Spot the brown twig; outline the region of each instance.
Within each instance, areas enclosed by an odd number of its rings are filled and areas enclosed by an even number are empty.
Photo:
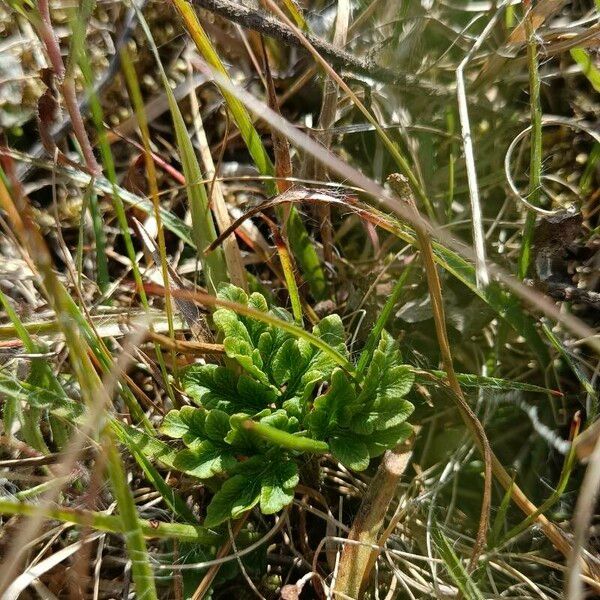
[[[250,8],[239,2],[234,2],[230,0],[192,0],[192,4],[203,8],[226,19],[269,37],[279,40],[288,45],[303,49],[303,46],[292,29],[285,24],[262,11]],[[412,87],[425,88],[434,93],[440,93],[440,88],[427,83],[411,75],[399,73],[355,56],[310,33],[305,32],[306,38],[319,53],[334,66],[346,69],[354,74],[364,75],[379,81],[396,85],[402,85]]]
[[[147,337],[161,346],[166,349],[186,354],[202,356],[207,355],[221,355],[225,353],[223,345],[205,342],[195,341],[191,341],[172,339],[169,337],[155,332],[147,331]]]

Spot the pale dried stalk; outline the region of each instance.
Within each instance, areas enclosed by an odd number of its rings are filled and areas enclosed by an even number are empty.
[[[219,232],[226,230],[232,224],[223,192],[221,183],[216,176],[216,170],[203,124],[196,94],[195,89],[192,85],[189,96],[194,117],[193,121],[195,133],[200,147],[200,156],[204,170],[205,179],[212,179],[210,192],[209,204],[212,210]],[[229,236],[223,243],[223,250],[231,283],[247,291],[248,287],[246,275],[240,250],[235,236]]]
[[[323,97],[319,122],[319,127],[323,132],[320,136],[321,143],[327,148],[331,145],[332,135],[328,130],[332,127],[335,122],[338,100],[338,85],[328,77],[324,83]],[[317,208],[320,219],[320,229],[323,246],[324,258],[327,263],[331,263],[333,259],[333,237],[331,219],[331,208],[327,203]],[[350,0],[338,0],[337,10],[333,40],[334,47],[343,48],[346,42],[348,32],[350,16]],[[324,181],[327,175],[327,171],[324,164],[317,160],[314,169],[314,179],[318,181]]]
[[[473,238],[476,261],[476,276],[478,285],[484,287],[489,284],[489,277],[487,266],[485,243],[476,167],[470,124],[464,75],[464,70],[470,60],[479,49],[492,31],[504,9],[505,1],[490,20],[470,50],[459,65],[456,71],[457,91],[459,114],[465,159],[471,207]]]
[[[360,599],[369,580],[372,569],[379,554],[371,545],[378,545],[382,527],[389,507],[394,498],[399,481],[411,460],[413,438],[386,452],[376,473],[370,482],[347,539],[360,543],[344,544],[334,591],[335,594]]]

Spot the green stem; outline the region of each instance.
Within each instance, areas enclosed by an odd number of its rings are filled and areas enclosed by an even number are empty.
[[[406,281],[411,270],[411,264],[404,271],[395,285],[391,294],[387,300],[376,322],[374,327],[370,333],[364,348],[361,354],[356,368],[357,376],[360,377],[369,363],[375,349],[378,343],[381,334],[404,288]]]
[[[120,517],[99,512],[90,511],[60,507],[52,508],[42,508],[36,505],[0,499],[0,514],[9,515],[18,515],[26,517],[32,517],[41,514],[44,518],[91,528],[113,534],[123,534],[125,531]],[[217,544],[223,540],[222,536],[204,527],[179,523],[170,523],[144,520],[140,520],[140,526],[145,537],[165,539],[173,538],[181,541],[210,546]]]
[[[528,201],[535,206],[540,205],[541,195],[542,151],[542,113],[540,99],[540,79],[538,69],[538,51],[535,39],[535,33],[530,12],[525,18],[525,27],[528,40],[528,46],[527,51],[529,67],[531,125],[530,175]],[[533,241],[535,218],[535,213],[531,212],[527,213],[519,262],[519,278],[524,279],[527,275],[531,260],[531,248]]]
[[[311,452],[321,454],[329,452],[329,445],[325,442],[291,434],[271,426],[250,420],[246,420],[243,424],[244,428],[255,432],[275,445],[292,450],[303,452]]]
[[[100,212],[97,196],[93,189],[89,187],[89,202],[88,204],[92,220],[95,241],[96,267],[97,280],[99,289],[103,295],[109,287],[110,281],[106,251],[106,240],[103,221]],[[84,211],[80,219],[84,219]]]
[[[143,532],[131,490],[127,481],[127,476],[113,436],[108,427],[105,431],[106,440],[107,466],[113,494],[119,510],[119,519],[124,529],[123,534],[128,554],[131,559],[133,580],[135,584],[137,597],[152,600],[158,600],[153,572],[151,567]]]

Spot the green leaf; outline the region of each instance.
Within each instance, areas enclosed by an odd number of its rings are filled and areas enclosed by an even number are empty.
[[[363,471],[368,467],[370,460],[369,451],[367,445],[361,440],[347,436],[333,436],[329,442],[331,451],[334,457],[342,463],[346,467],[356,471]]]
[[[348,407],[349,412],[359,408],[352,415],[351,428],[355,433],[364,434],[370,434],[376,430],[384,429],[396,426],[408,418],[414,409],[413,405],[402,398],[410,391],[414,381],[414,375],[411,369],[404,365],[399,365],[400,356],[394,341],[387,332],[383,331],[378,348],[375,351],[364,380],[363,389],[356,403]]]
[[[230,428],[229,417],[226,413],[218,409],[214,409],[209,412],[206,417],[205,428],[205,432],[207,437],[213,440],[222,442],[225,438]]]
[[[204,523],[205,527],[214,527],[226,521],[231,518],[236,518],[252,508],[259,503],[261,494],[261,483],[258,479],[241,474],[238,474],[225,481],[222,487],[214,496],[207,509],[207,513]]]
[[[293,501],[294,491],[299,482],[298,467],[294,462],[288,460],[272,463],[271,467],[263,476],[261,480],[260,507],[263,514],[273,514],[278,512]]]
[[[379,456],[389,449],[393,448],[398,444],[409,438],[413,431],[412,427],[408,423],[404,422],[396,426],[386,429],[375,431],[367,436],[361,436],[361,438],[366,444],[371,458]]]
[[[244,425],[250,418],[250,414],[240,413],[236,413],[230,417],[230,424],[231,428],[226,437],[225,441],[240,454],[251,456],[258,454],[264,451],[267,447],[264,441],[253,432],[247,429]],[[271,413],[267,409],[266,413]]]
[[[203,409],[186,406],[179,410],[172,410],[165,416],[160,430],[163,434],[176,439],[182,439],[185,444],[189,445],[199,438],[201,439],[205,437],[205,426],[206,414]]]
[[[353,432],[360,434],[365,434],[369,435],[379,430],[383,430],[395,427],[403,422],[412,414],[414,407],[411,403],[401,398],[393,397],[381,397],[373,406],[370,410],[360,413],[353,418],[350,427]]]
[[[249,374],[253,376],[263,384],[268,385],[269,379],[266,373],[262,370],[263,364],[261,353],[258,349],[253,348],[252,344],[243,339],[234,337],[226,337],[224,341],[224,348],[227,356],[236,360]]]
[[[313,436],[319,439],[323,439],[338,428],[348,423],[347,415],[355,412],[357,397],[353,386],[345,373],[342,369],[335,369],[331,377],[331,384],[329,390],[315,400],[313,410],[307,418],[307,424]]]
[[[113,419],[110,422],[112,430],[123,443],[127,445],[135,444],[137,449],[147,458],[154,461],[158,461],[168,468],[174,468],[174,462],[175,458],[178,453],[176,449],[154,437],[154,436]]]
[[[272,389],[246,375],[238,375],[229,369],[215,365],[194,365],[186,370],[182,376],[182,384],[187,394],[198,404],[208,409],[217,408],[230,414],[236,412],[247,412],[252,414],[274,403],[277,397],[276,392]]]
[[[210,527],[215,526],[230,518],[236,518],[259,503],[263,514],[272,514],[278,512],[292,501],[295,487],[299,484],[298,469],[296,463],[279,455],[273,458],[255,457],[237,465],[234,475],[223,484],[220,490],[216,493],[207,510],[205,525]]]
[[[379,344],[374,353],[366,374],[361,396],[366,397],[386,392],[399,397],[405,396],[410,390],[415,380],[411,370],[398,364],[402,361],[394,339],[383,329]]]
[[[299,423],[297,418],[293,416],[289,416],[286,410],[280,409],[260,419],[260,423],[291,433],[297,432]]]
[[[306,369],[313,354],[312,349],[309,345],[298,340],[288,339],[280,347],[273,358],[271,370],[273,379],[278,386],[282,386],[290,381],[300,380]]]
[[[214,476],[227,472],[233,468],[237,462],[233,454],[207,440],[203,440],[191,448],[183,450],[176,455],[174,461],[174,467],[178,470],[201,479],[208,479]]]

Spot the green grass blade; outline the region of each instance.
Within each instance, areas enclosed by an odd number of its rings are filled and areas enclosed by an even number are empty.
[[[302,270],[302,275],[308,283],[314,297],[318,300],[324,299],[327,292],[326,280],[319,257],[296,209],[292,207],[287,224],[287,233],[292,251]],[[275,176],[275,169],[249,114],[243,103],[233,94],[222,86],[219,86],[222,95],[246,145],[258,171],[262,175],[271,177]],[[198,50],[209,65],[228,81],[229,75],[205,31],[202,27],[192,6],[185,0],[172,0]],[[278,192],[274,179],[266,179],[265,184],[269,196],[275,196]]]
[[[227,90],[220,86],[221,93],[246,145],[258,171],[264,175],[274,175],[274,167],[257,131],[254,126],[249,114],[241,101]],[[188,32],[200,53],[212,68],[228,79],[229,75],[218,54],[200,23],[192,6],[185,0],[172,0],[172,3],[179,14]],[[270,180],[265,183],[269,194],[274,195],[278,192],[274,181]]]
[[[169,469],[175,469],[174,460],[179,450],[157,439],[154,435],[123,423],[119,423],[115,429],[116,434],[120,436],[121,430],[127,437],[128,443],[135,444],[136,448],[148,459],[153,461],[157,461]]]
[[[136,589],[136,597],[145,600],[158,600],[153,574],[148,555],[143,531],[138,517],[137,510],[115,442],[112,432],[105,431],[106,438],[108,443],[106,447],[108,472],[114,496],[117,504],[125,542],[132,565],[132,574]]]
[[[92,221],[95,243],[96,269],[97,282],[100,292],[104,294],[109,287],[110,281],[106,251],[106,239],[103,220],[99,208],[97,196],[94,191],[89,189],[89,200],[88,205]],[[82,220],[84,215],[82,210]]]
[[[217,238],[216,229],[209,207],[209,203],[206,189],[203,183],[203,176],[182,115],[164,69],[150,30],[140,10],[138,10],[138,18],[153,54],[158,67],[174,125],[176,138],[186,182],[186,187],[192,218],[192,232],[197,249],[199,259],[203,267],[207,286],[211,292],[216,293],[220,283],[229,281],[225,259],[221,248],[206,257],[202,250]]]
[[[492,526],[488,539],[488,548],[492,549],[497,546],[504,527],[506,526],[507,513],[511,503],[511,496],[515,478],[517,473],[514,473],[512,479],[511,485],[506,490],[504,494],[500,505]]]
[[[431,532],[438,555],[443,561],[445,567],[448,574],[458,589],[463,598],[467,600],[484,600],[484,596],[470,576],[462,563],[454,551],[448,540],[435,522]]]
[[[518,391],[534,393],[551,394],[559,397],[561,393],[547,388],[531,384],[493,377],[462,373],[456,373],[457,377],[462,386],[470,388],[506,391]],[[446,379],[446,371],[436,370],[425,371],[421,370],[416,372],[416,376],[419,381],[424,384],[432,383],[431,377],[438,378],[440,382]],[[419,373],[427,373],[428,377],[419,376]]]
[[[409,275],[411,271],[411,267],[409,264],[404,270],[396,283],[381,312],[373,328],[369,334],[367,341],[358,361],[356,370],[359,377],[360,377],[370,362],[379,341],[380,336],[404,288]]]
[[[308,30],[308,25],[304,17],[300,8],[296,4],[294,0],[282,0],[283,3],[287,10],[294,20],[297,26],[304,30]]]
[[[554,348],[558,351],[585,391],[593,401],[590,412],[587,416],[587,423],[593,422],[598,414],[599,406],[599,398],[598,393],[585,373],[569,353],[562,343],[547,325],[543,323],[542,328],[546,336]]]
[[[572,58],[581,68],[582,72],[586,77],[596,92],[600,92],[600,70],[595,65],[591,56],[588,51],[581,47],[571,48],[570,53]]]
[[[585,194],[589,193],[592,189],[594,181],[596,167],[600,161],[600,143],[596,142],[592,148],[587,161],[586,167],[581,177],[580,184],[581,193]]]

